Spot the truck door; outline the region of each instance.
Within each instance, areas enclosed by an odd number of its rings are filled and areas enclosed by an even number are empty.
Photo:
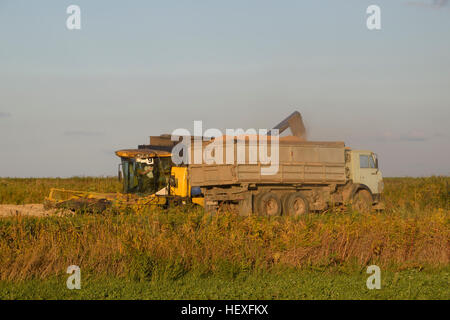
[[[362,152],[359,156],[359,177],[360,183],[366,185],[370,189],[373,194],[378,194],[378,170],[376,167],[375,162],[373,156],[369,153],[366,154]]]

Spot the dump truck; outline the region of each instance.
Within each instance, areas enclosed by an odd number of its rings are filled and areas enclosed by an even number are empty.
[[[358,211],[368,211],[372,209],[382,209],[381,196],[383,189],[382,175],[379,169],[377,154],[368,150],[353,150],[345,146],[344,142],[329,142],[305,141],[296,136],[280,137],[277,142],[279,153],[278,171],[269,175],[262,174],[263,165],[258,161],[253,163],[236,161],[239,153],[248,156],[252,147],[249,136],[233,137],[234,142],[232,147],[224,147],[222,153],[225,160],[228,151],[234,155],[234,163],[212,164],[192,164],[188,166],[188,178],[192,187],[200,187],[204,196],[204,205],[207,212],[217,212],[221,207],[237,209],[241,215],[249,215],[253,213],[270,216],[282,215],[297,216],[304,215],[312,211],[317,212],[324,211],[333,206],[352,204]],[[252,144],[259,144],[259,139],[266,139],[269,147],[273,142],[273,138],[257,136]]]
[[[247,135],[210,138],[206,137],[174,137],[170,135],[152,136],[148,145],[139,145],[137,149],[126,149],[115,152],[121,161],[119,165],[119,178],[122,182],[123,189],[122,193],[102,193],[52,189],[46,200],[46,207],[60,207],[93,211],[102,211],[110,207],[122,210],[131,209],[136,211],[146,207],[167,207],[171,205],[194,204],[205,207],[206,211],[212,213],[218,212],[222,208],[237,209],[242,216],[257,213],[263,215],[301,215],[313,211],[322,211],[333,205],[352,204],[359,210],[367,210],[380,207],[383,186],[381,173],[378,168],[378,159],[375,152],[346,148],[344,142],[316,142],[306,141],[306,130],[300,113],[296,111],[277,125],[264,136],[258,135],[251,137]],[[232,141],[231,147],[235,153],[232,163],[187,163],[175,164],[171,153],[178,144],[190,141],[189,146],[186,150],[193,157],[199,150],[201,154],[213,144],[223,140]],[[238,154],[248,156],[253,147],[252,143],[258,143],[262,140],[267,141],[269,148],[277,140],[279,155],[278,171],[271,175],[261,175],[261,168],[265,166],[261,162],[239,163]],[[289,128],[293,135],[284,137],[273,136],[274,132],[282,133]],[[223,144],[224,161],[230,152],[230,145]],[[200,145],[194,142],[201,140]]]

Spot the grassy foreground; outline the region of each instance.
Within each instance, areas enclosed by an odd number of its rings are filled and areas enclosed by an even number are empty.
[[[210,217],[198,208],[180,207],[165,211],[157,210],[131,213],[37,218],[15,217],[0,219],[0,299],[108,298],[155,299],[227,299],[346,299],[425,299],[449,299],[450,223],[448,178],[444,177],[386,179],[386,210],[381,213],[363,214],[346,209],[311,215],[304,219],[251,217],[243,218],[231,213]],[[0,179],[0,203],[35,203],[41,201],[46,194],[40,190],[52,186],[52,179]],[[81,190],[117,191],[117,181],[109,178],[54,179],[55,184]],[[368,290],[366,286],[366,268],[373,263],[382,269],[382,290]],[[67,267],[74,264],[82,269],[82,290],[68,290],[65,285]]]
[[[66,285],[66,277],[56,277],[44,280],[31,280],[20,282],[0,282],[0,299],[168,299],[293,299],[425,299],[450,299],[450,293],[448,287],[450,280],[450,269],[434,272],[421,272],[414,270],[382,273],[382,281],[381,290],[368,290],[366,286],[367,273],[360,273],[344,274],[337,272],[300,271],[286,270],[282,272],[277,272],[249,274],[242,275],[234,279],[219,276],[201,277],[190,274],[177,280],[164,279],[159,281],[138,281],[130,279],[108,278],[83,278],[81,290],[67,290]]]

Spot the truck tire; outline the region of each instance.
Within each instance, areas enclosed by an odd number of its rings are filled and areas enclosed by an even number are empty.
[[[353,197],[352,202],[352,206],[353,210],[354,210],[365,213],[370,212],[372,208],[373,199],[371,193],[365,189],[361,189],[357,191]]]
[[[277,216],[281,215],[282,209],[282,204],[280,198],[277,194],[270,192],[266,192],[261,194],[256,197],[256,206],[257,212],[259,215],[266,216]]]
[[[284,214],[287,215],[294,217],[298,217],[306,215],[309,213],[309,203],[305,196],[299,192],[295,192],[290,194],[285,198],[284,207]]]

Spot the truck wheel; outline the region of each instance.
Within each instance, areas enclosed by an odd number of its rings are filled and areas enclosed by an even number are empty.
[[[288,195],[285,202],[285,214],[290,216],[297,217],[307,215],[309,212],[309,205],[308,201],[304,195],[299,192],[295,192]]]
[[[373,201],[372,196],[369,191],[363,189],[358,191],[357,191],[353,198],[352,207],[354,210],[365,213],[370,212],[372,208],[372,205]]]
[[[281,201],[278,195],[271,192],[267,192],[257,196],[256,203],[257,211],[259,215],[270,216],[277,216],[281,215],[282,207]]]

